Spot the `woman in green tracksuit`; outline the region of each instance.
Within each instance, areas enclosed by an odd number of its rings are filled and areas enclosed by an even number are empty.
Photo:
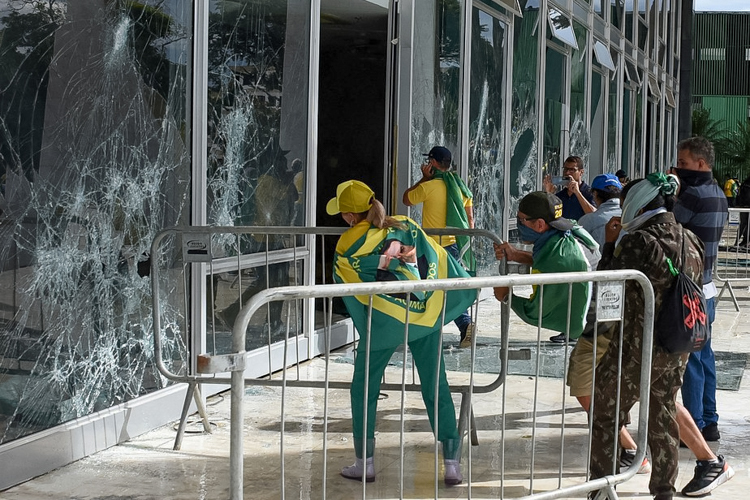
[[[360,181],[351,180],[338,185],[336,197],[328,202],[327,211],[330,215],[339,214],[352,227],[342,235],[337,245],[334,260],[334,280],[340,283],[468,277],[464,269],[408,217],[389,217],[371,189]],[[375,420],[379,390],[384,371],[396,348],[403,343],[407,301],[405,296],[379,294],[372,297],[372,311],[369,311],[370,296],[351,296],[342,298],[360,335],[351,389],[352,418],[356,463],[343,469],[341,473],[345,478],[370,481],[375,479],[373,459]],[[460,440],[456,423],[455,410],[447,381],[442,353],[439,358],[436,349],[442,349],[441,321],[450,322],[475,301],[476,290],[456,290],[452,291],[413,292],[408,302],[409,310],[408,344],[420,378],[422,395],[431,425],[443,447],[445,469],[444,480],[448,486],[462,483],[459,460]],[[437,380],[438,417],[436,426],[434,411],[436,376]],[[447,293],[443,315],[443,297]],[[366,382],[368,398],[364,398]]]

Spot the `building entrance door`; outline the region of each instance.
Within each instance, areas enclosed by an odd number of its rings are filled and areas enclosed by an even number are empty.
[[[334,196],[337,184],[348,179],[357,179],[369,184],[379,199],[383,200],[384,157],[388,32],[388,2],[384,0],[323,0],[321,4],[317,183],[316,226],[334,226],[343,224],[339,216],[332,217],[325,213],[326,201]]]

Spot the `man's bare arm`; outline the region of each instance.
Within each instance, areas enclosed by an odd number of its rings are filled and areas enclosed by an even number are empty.
[[[411,206],[415,205],[409,200],[409,193],[418,187],[421,183],[432,179],[432,168],[429,164],[421,165],[422,178],[404,192],[402,200],[405,206]]]

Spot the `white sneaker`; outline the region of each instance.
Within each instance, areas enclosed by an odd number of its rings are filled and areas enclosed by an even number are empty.
[[[363,476],[363,471],[364,467],[363,459],[357,458],[353,465],[345,467],[341,470],[341,475],[346,478],[361,481]],[[375,481],[375,474],[373,457],[368,457],[366,460],[366,482],[371,482]]]
[[[463,482],[463,477],[461,473],[460,462],[457,460],[450,460],[446,459],[444,462],[444,483],[449,486],[457,485]]]

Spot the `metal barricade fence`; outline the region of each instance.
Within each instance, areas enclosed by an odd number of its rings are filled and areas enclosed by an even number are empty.
[[[188,373],[215,370],[216,357],[210,356],[228,350],[231,328],[241,307],[253,295],[262,289],[290,284],[300,284],[299,275],[306,273],[300,263],[311,256],[302,238],[316,238],[319,242],[319,264],[307,262],[316,270],[323,270],[316,280],[324,283],[330,274],[327,269],[333,247],[326,248],[326,237],[338,237],[348,229],[341,227],[234,226],[190,227],[167,228],[155,236],[151,252],[152,286],[154,290],[154,312],[155,326],[162,323],[162,308],[157,306],[157,300],[169,302],[161,296],[159,264],[166,253],[175,254],[174,260],[182,262],[183,286],[186,291],[189,264],[208,266],[205,272],[208,278],[206,316],[208,320],[206,355],[193,355],[175,364]],[[284,366],[293,365],[322,353],[311,348],[310,330],[315,330],[316,325],[303,325],[299,301],[286,302],[279,301],[266,304],[265,313],[256,318],[255,335],[248,340],[247,351],[254,350],[253,365],[259,367],[252,375],[261,376],[280,368],[279,349],[275,349],[284,337],[293,336],[295,347],[291,361],[284,353]],[[474,247],[484,247],[485,254],[492,244],[502,242],[495,234],[488,230],[451,228],[447,229],[425,229],[426,233],[437,238],[449,235],[465,235],[471,237]],[[188,381],[189,387],[173,449],[179,449],[185,428],[189,406],[192,400],[198,406],[200,416],[204,415],[200,386],[205,380]],[[170,380],[183,381],[182,377],[165,366],[161,351],[161,339],[156,346],[156,366]],[[219,311],[216,306],[222,300],[220,287],[235,289],[234,297],[224,298],[225,307]],[[462,406],[460,423],[462,427],[470,416],[469,409]],[[502,383],[502,373],[497,380],[482,390],[492,391]],[[188,308],[185,302],[183,313],[186,324],[194,323],[197,318],[188,318]],[[210,432],[209,422],[203,417],[204,431]],[[466,387],[453,387],[454,392],[466,392]],[[408,390],[419,390],[419,386],[411,383]],[[172,238],[171,249],[162,248]],[[266,354],[266,360],[260,360],[262,349]],[[327,318],[326,310],[322,310],[323,318]],[[471,435],[472,442],[476,442],[476,435]],[[352,335],[347,342],[355,340]],[[173,318],[169,323],[176,324]],[[161,328],[156,329],[159,336]]]
[[[750,225],[747,221],[750,217],[750,208],[729,208],[729,216],[722,235],[716,263],[714,277],[723,284],[721,289],[716,299],[717,303],[721,300],[725,292],[728,291],[738,313],[740,309],[734,290],[735,286],[750,286]]]
[[[321,476],[314,478],[324,499],[329,485],[327,478],[329,431],[330,391],[350,388],[350,382],[331,378],[330,345],[332,301],[334,297],[437,290],[480,289],[500,286],[521,287],[538,284],[543,295],[544,285],[583,282],[620,282],[613,288],[624,287],[624,280],[635,280],[644,290],[647,318],[653,318],[653,292],[646,277],[636,271],[622,271],[511,276],[410,282],[392,282],[282,287],[263,290],[251,297],[238,314],[232,333],[232,353],[205,357],[200,374],[180,375],[170,372],[160,356],[161,330],[158,282],[158,270],[154,270],[154,319],[157,365],[164,376],[174,381],[188,383],[192,387],[205,383],[231,384],[230,494],[233,499],[243,498],[243,404],[246,386],[265,386],[280,391],[280,435],[281,487],[278,494],[284,499],[288,482],[285,469],[286,400],[288,392],[304,388],[320,390],[322,399],[322,455],[319,459]],[[472,469],[489,470],[501,483],[493,488],[499,498],[506,498],[506,490],[516,488],[519,483],[528,482],[528,490],[523,486],[523,493],[530,493],[549,483],[543,479],[547,472],[536,477],[537,450],[549,447],[552,439],[546,430],[552,425],[544,421],[550,411],[549,402],[543,401],[548,383],[541,376],[541,339],[543,330],[539,325],[536,335],[536,357],[531,412],[525,412],[531,420],[531,434],[530,455],[521,461],[529,466],[521,471],[511,465],[506,476],[506,459],[517,452],[518,445],[510,437],[516,429],[505,428],[508,415],[507,384],[503,384],[512,350],[508,341],[509,307],[493,301],[492,306],[502,308],[500,339],[497,350],[500,366],[496,379],[482,387],[477,380],[490,380],[475,373],[477,342],[475,337],[470,353],[468,384],[463,387],[452,383],[452,390],[462,393],[461,416],[466,428],[460,428],[461,436],[474,433],[477,426],[472,411],[475,402],[483,405],[482,414],[500,420],[500,429],[485,429],[486,417],[482,417],[481,431],[491,436],[487,441],[500,441],[499,458],[496,451],[473,454],[470,446],[465,460],[468,498],[472,495]],[[286,361],[280,379],[258,379],[245,377],[247,326],[255,312],[275,301],[294,302],[306,299],[326,299],[328,315],[325,330],[324,374],[314,379],[289,378]],[[566,437],[572,442],[581,444],[580,423],[566,428],[565,387],[556,391],[562,400],[552,406],[556,412],[562,404],[556,484],[543,491],[523,498],[556,498],[600,490],[617,499],[613,486],[635,476],[637,467],[622,473],[591,481],[585,481],[587,471],[565,461]],[[414,487],[404,485],[406,442],[404,423],[406,392],[419,389],[418,383],[406,384],[407,363],[405,350],[400,384],[382,384],[381,391],[399,391],[401,395],[399,442],[398,484],[385,482],[384,488],[393,491],[376,490],[381,494],[403,498],[405,489]],[[640,406],[638,425],[638,455],[633,462],[639,464],[645,458],[651,350],[645,349],[642,358]],[[433,486],[430,494],[437,498],[443,493],[439,488],[437,441],[433,440],[434,449]],[[643,336],[644,346],[652,343],[651,322],[647,321]],[[288,355],[292,346],[287,332],[284,342],[284,357]],[[500,405],[492,391],[503,385]],[[580,480],[570,480],[566,471],[572,467]],[[364,481],[361,486],[363,499],[370,485]],[[231,372],[231,378],[216,376],[227,371]],[[418,498],[433,498],[423,491]],[[514,389],[523,384],[520,379],[514,382]],[[583,458],[588,462],[589,444]],[[499,478],[496,470],[498,458],[500,463]],[[409,456],[420,453],[410,449]],[[333,481],[346,481],[335,477]],[[612,285],[606,288],[611,293]]]

